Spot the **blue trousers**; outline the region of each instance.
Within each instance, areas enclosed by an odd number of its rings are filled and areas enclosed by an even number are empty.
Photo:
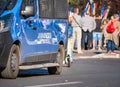
[[[112,53],[115,49],[115,45],[114,41],[110,40],[108,40],[107,47],[107,52],[112,51]]]

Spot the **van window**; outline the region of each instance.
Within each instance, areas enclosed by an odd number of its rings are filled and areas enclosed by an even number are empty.
[[[47,18],[60,19],[64,19],[68,17],[68,0],[39,0],[39,7],[40,17],[43,18]]]
[[[34,10],[33,14],[34,16],[36,12],[34,0],[23,0],[21,8],[21,11],[25,11],[27,5],[28,6],[32,6]],[[22,18],[28,18],[30,16],[25,15],[21,15]]]
[[[39,7],[40,17],[43,18],[54,18],[54,9],[53,6],[54,8],[53,4],[53,0],[39,0]]]
[[[17,0],[0,0],[0,14],[5,10],[9,10],[13,9],[16,4]]]
[[[68,0],[54,0],[54,8],[55,12],[54,10],[55,14],[55,18],[58,19],[67,19],[68,17]]]
[[[6,8],[8,10],[9,10],[13,9],[16,4],[17,0],[10,0]]]

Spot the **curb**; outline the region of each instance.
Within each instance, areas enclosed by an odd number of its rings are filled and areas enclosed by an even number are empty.
[[[109,54],[101,53],[103,54],[98,54],[91,56],[74,56],[74,59],[90,59],[90,58],[92,59],[95,58],[93,59],[98,58],[108,58],[106,59],[113,58],[120,59],[120,54]]]

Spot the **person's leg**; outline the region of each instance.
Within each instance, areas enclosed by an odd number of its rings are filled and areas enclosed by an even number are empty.
[[[78,27],[76,34],[77,32],[77,51],[78,53],[82,53],[81,48],[81,44],[82,32],[80,28]]]
[[[111,40],[108,40],[107,47],[107,52],[109,53],[111,50]]]
[[[92,48],[94,51],[97,44],[97,32],[93,32],[93,37],[92,44]]]
[[[71,56],[69,55],[71,55],[71,43],[70,38],[68,38],[68,42],[67,49],[67,55]],[[72,57],[70,57],[70,58],[71,58]]]
[[[100,31],[98,34],[98,50],[103,50],[101,49],[102,45],[102,33]]]
[[[102,47],[104,47],[105,43],[105,38],[103,33],[102,35]]]
[[[92,49],[95,50],[96,42],[97,41],[93,39],[92,44],[93,44]]]
[[[85,49],[85,44],[86,32],[85,33],[82,29],[82,49]]]
[[[76,34],[75,27],[73,27],[73,29],[72,40],[73,41],[72,44],[72,49],[74,49],[75,40],[76,38]]]
[[[72,63],[73,61],[73,56],[72,43],[72,38],[69,38],[68,41],[68,53],[66,54],[70,55],[70,59]]]
[[[119,37],[119,49],[120,47],[120,35]]]
[[[92,45],[92,39],[93,41],[92,36],[92,32],[88,32],[88,49],[91,49]]]
[[[104,49],[106,49],[107,43],[107,38],[104,36],[103,35],[104,40],[103,45]]]
[[[115,49],[115,45],[114,41],[111,41],[111,50],[113,53]]]

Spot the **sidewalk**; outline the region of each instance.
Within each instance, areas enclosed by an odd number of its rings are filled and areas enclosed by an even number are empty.
[[[106,50],[99,51],[97,50],[92,51],[94,50],[83,50],[83,54],[79,54],[74,52],[73,55],[75,59],[82,59],[95,58],[116,58],[120,59],[120,51],[116,50],[114,51],[118,54],[108,54],[107,55]]]

